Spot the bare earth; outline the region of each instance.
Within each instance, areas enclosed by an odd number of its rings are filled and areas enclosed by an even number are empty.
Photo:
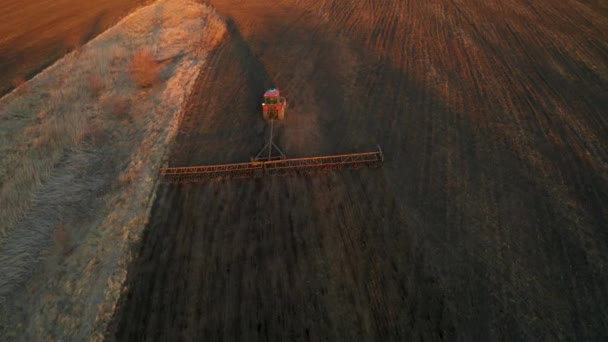
[[[28,79],[63,56],[68,51],[88,41],[118,22],[118,20],[140,5],[150,2],[149,0],[96,0],[92,1],[70,0],[0,0],[0,56],[0,94],[4,94],[13,87],[13,83],[20,78]]]
[[[385,1],[375,0],[275,0],[271,4],[255,0],[213,0],[208,2],[229,22],[230,36],[210,57],[209,68],[201,73],[179,136],[173,147],[172,166],[245,161],[262,146],[267,128],[259,110],[260,96],[268,85],[284,89],[291,105],[278,130],[278,144],[292,157],[373,149],[377,142],[385,149],[387,161],[382,169],[347,171],[323,175],[161,186],[137,261],[130,268],[125,296],[107,337],[119,340],[344,340],[564,340],[601,340],[608,337],[608,122],[605,115],[608,108],[608,10],[603,2],[498,0]]]

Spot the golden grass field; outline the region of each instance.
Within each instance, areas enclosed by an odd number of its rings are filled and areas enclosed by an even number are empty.
[[[176,135],[183,105],[206,58],[206,51],[220,40],[225,31],[224,25],[210,9],[188,0],[162,0],[141,9],[93,40],[69,54],[0,100],[0,275],[0,340],[77,340],[100,339],[120,293],[132,247],[140,237],[151,208],[158,169],[166,158],[166,145]]]

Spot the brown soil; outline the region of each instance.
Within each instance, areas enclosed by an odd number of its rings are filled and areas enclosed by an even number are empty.
[[[267,86],[283,88],[291,106],[277,130],[277,142],[290,157],[369,150],[381,143],[388,158],[383,168],[294,177],[231,181],[214,180],[201,184],[161,186],[139,256],[129,271],[127,289],[108,336],[118,340],[362,340],[602,340],[608,330],[608,163],[608,123],[606,119],[608,79],[607,8],[598,2],[558,1],[485,1],[275,0],[271,4],[258,1],[214,0],[209,2],[226,18],[230,29],[229,39],[213,52],[190,101],[188,114],[173,148],[172,166],[246,161],[262,147],[267,127],[260,114],[260,97]]]
[[[0,78],[0,95],[4,94],[15,86],[20,80],[32,77],[68,52],[77,48],[118,22],[118,20],[140,5],[150,2],[150,0],[99,0],[93,1],[71,0],[0,0]]]

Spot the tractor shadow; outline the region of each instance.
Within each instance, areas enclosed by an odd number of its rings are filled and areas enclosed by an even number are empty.
[[[233,19],[226,18],[227,32],[223,42],[210,52],[207,65],[197,80],[188,103],[188,107],[172,149],[170,162],[171,166],[240,162],[246,161],[262,147],[268,126],[262,117],[260,105],[263,92],[273,85],[273,81],[262,62],[258,59]]]
[[[275,86],[274,82],[268,73],[264,64],[263,64],[252,50],[249,44],[244,38],[236,23],[232,17],[227,17],[226,23],[232,48],[235,54],[240,57],[241,63],[245,71],[244,75],[246,79],[249,90],[250,89],[254,96],[260,97],[266,89]]]

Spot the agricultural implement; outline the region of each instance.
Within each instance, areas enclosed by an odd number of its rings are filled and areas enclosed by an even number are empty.
[[[185,182],[208,178],[228,177],[233,178],[240,178],[261,177],[265,175],[283,175],[316,173],[338,169],[347,168],[355,169],[365,166],[378,168],[384,160],[384,155],[379,145],[375,151],[357,153],[299,158],[287,158],[283,152],[273,141],[274,120],[283,120],[287,103],[285,98],[281,97],[278,89],[272,88],[265,92],[262,107],[263,117],[270,122],[270,133],[268,141],[255,157],[248,162],[199,166],[175,167],[161,168],[160,171],[165,180],[172,182]]]

